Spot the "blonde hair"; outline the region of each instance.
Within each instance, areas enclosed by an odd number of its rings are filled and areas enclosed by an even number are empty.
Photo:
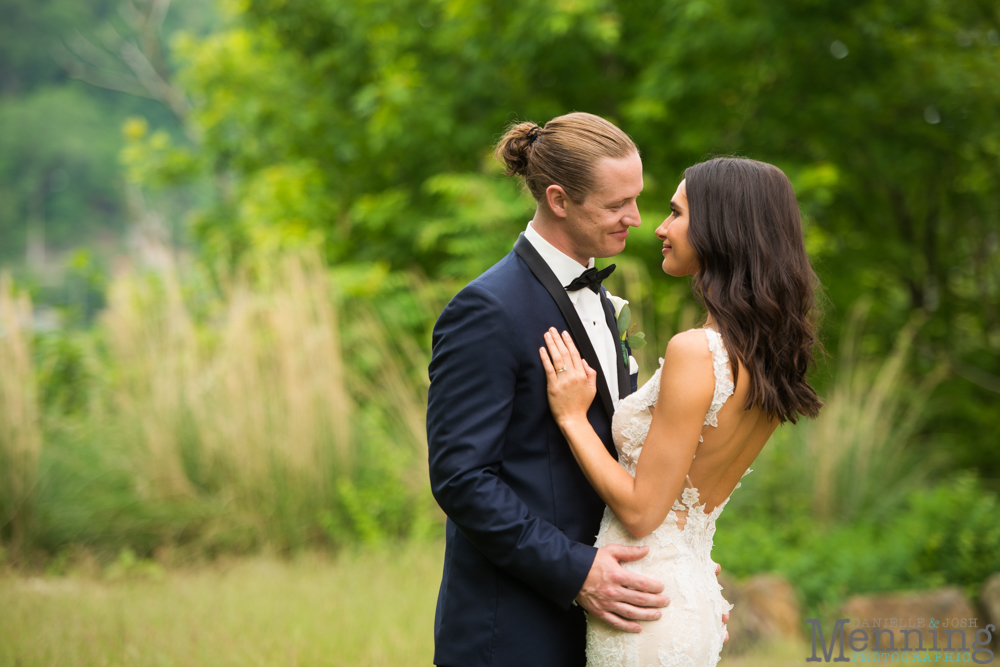
[[[576,112],[553,118],[542,127],[530,122],[517,123],[509,127],[495,148],[495,157],[505,163],[507,176],[523,175],[527,187],[536,201],[543,201],[547,187],[553,184],[560,185],[573,203],[582,203],[594,188],[593,172],[597,162],[604,158],[622,159],[639,152],[630,137],[612,123],[592,114],[581,112]]]

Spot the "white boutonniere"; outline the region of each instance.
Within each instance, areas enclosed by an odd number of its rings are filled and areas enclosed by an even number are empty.
[[[637,350],[643,347],[646,343],[643,332],[635,331],[636,327],[632,325],[630,309],[627,300],[614,296],[608,292],[607,295],[615,310],[615,317],[620,338],[622,342],[622,347],[623,357],[629,358],[628,349],[625,345],[625,341],[632,350]],[[631,326],[632,331],[629,330]]]
[[[614,308],[614,310],[616,321],[619,316],[623,308],[628,305],[629,301],[613,295],[609,292],[607,292],[607,296]]]

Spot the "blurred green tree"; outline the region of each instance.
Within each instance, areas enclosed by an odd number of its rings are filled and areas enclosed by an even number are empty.
[[[289,247],[319,246],[334,264],[381,266],[386,275],[415,270],[455,289],[506,252],[531,213],[532,205],[490,166],[489,148],[507,123],[519,118],[541,121],[575,109],[596,112],[622,125],[642,148],[647,182],[643,210],[663,210],[684,167],[712,154],[736,153],[777,163],[794,179],[807,220],[809,246],[834,308],[830,337],[835,339],[839,317],[862,293],[874,297],[873,332],[864,345],[885,352],[914,308],[931,314],[918,339],[917,366],[926,369],[946,358],[957,374],[938,389],[936,428],[954,433],[956,462],[1000,477],[992,434],[1000,427],[995,401],[1000,384],[1000,169],[1000,67],[1000,8],[975,1],[800,0],[778,4],[752,0],[685,0],[676,2],[588,0],[572,3],[471,1],[248,0],[232,8],[225,28],[203,39],[188,37],[177,44],[185,64],[180,77],[192,100],[191,132],[201,143],[184,159],[175,147],[135,138],[129,162],[142,183],[156,183],[159,163],[166,180],[208,173],[216,185],[216,203],[200,212],[194,229],[210,261],[260,260]],[[628,250],[655,273],[658,257],[650,231],[638,234]],[[476,224],[477,201],[482,203],[481,227]]]
[[[189,0],[99,0],[83,3],[66,0],[0,0],[0,262],[15,263],[23,257],[33,269],[43,268],[47,245],[49,256],[78,244],[106,247],[121,234],[127,215],[118,157],[123,141],[118,129],[128,116],[142,114],[173,135],[180,134],[181,127],[171,114],[183,114],[185,102],[170,85],[169,53],[161,47],[162,36],[183,27],[205,33],[214,19],[213,5]]]
[[[700,160],[706,153],[735,152],[784,165],[802,194],[814,190],[802,203],[817,227],[813,256],[833,305],[841,312],[862,293],[874,297],[873,323],[881,335],[869,342],[885,351],[911,309],[924,309],[932,315],[919,337],[924,369],[944,357],[958,376],[939,389],[937,430],[954,433],[953,451],[960,464],[999,478],[994,432],[1000,427],[1000,412],[995,409],[1000,380],[1000,226],[1000,76],[1000,7],[980,2],[921,1],[901,3],[877,1],[764,3],[751,0],[706,2],[647,3],[623,29],[639,31],[649,21],[669,31],[669,38],[656,40],[651,49],[633,48],[628,59],[638,74],[634,93],[622,108],[631,130],[647,152],[647,163],[670,164]]]
[[[75,2],[71,0],[1,0],[0,5],[0,91],[6,96],[27,92],[38,86],[49,85],[63,81],[67,78],[66,73],[52,57],[51,52],[61,36],[70,34],[73,30],[88,27],[97,19],[106,16],[114,4],[114,0],[92,0],[86,3]]]
[[[121,144],[115,128],[108,124],[104,110],[93,98],[73,85],[37,89],[28,95],[0,101],[0,234],[7,259],[16,253],[25,253],[28,263],[37,268],[45,264],[46,244],[65,245],[68,239],[77,238],[84,232],[113,228],[108,222],[120,219],[116,154]]]

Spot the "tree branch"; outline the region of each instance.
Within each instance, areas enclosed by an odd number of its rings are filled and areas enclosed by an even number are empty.
[[[119,13],[126,24],[135,34],[135,41],[123,37],[110,23],[106,25],[103,49],[78,33],[71,43],[65,43],[53,51],[53,56],[71,76],[96,86],[156,100],[163,104],[184,124],[188,116],[191,106],[182,91],[171,82],[171,74],[163,60],[161,42],[161,31],[171,0],[150,0],[144,10],[139,8],[133,0],[127,0],[119,7]],[[110,63],[125,64],[129,73],[112,71],[106,66]]]
[[[142,86],[131,76],[108,71],[87,63],[79,56],[60,44],[53,47],[52,56],[56,61],[71,77],[82,81],[90,85],[131,95],[151,99],[155,99],[146,88]]]

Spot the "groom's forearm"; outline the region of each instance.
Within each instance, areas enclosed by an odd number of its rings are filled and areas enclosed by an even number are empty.
[[[444,511],[470,542],[495,565],[524,582],[560,606],[568,608],[581,589],[595,557],[596,548],[569,539],[553,525],[529,512],[526,506],[501,479],[488,471],[469,471],[447,485],[431,484],[435,496]]]

